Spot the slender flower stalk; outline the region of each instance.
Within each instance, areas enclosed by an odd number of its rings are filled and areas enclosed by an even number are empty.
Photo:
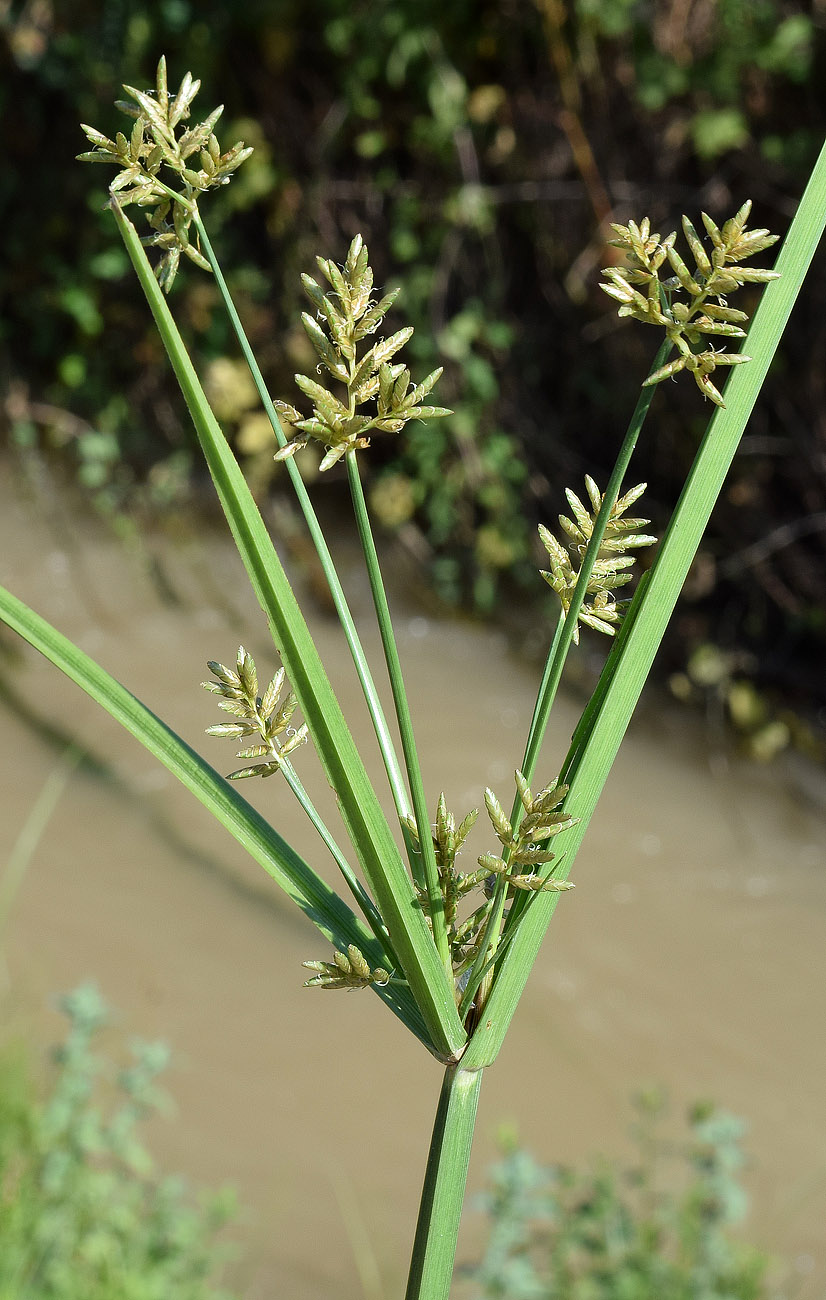
[[[371,432],[398,434],[409,421],[450,415],[449,409],[422,404],[443,373],[439,367],[413,388],[409,369],[396,358],[413,333],[409,326],[364,348],[364,344],[377,330],[397,295],[394,291],[375,302],[372,296],[374,278],[367,249],[359,235],[352,240],[343,268],[325,258],[316,259],[328,291],[309,275],[302,276],[303,287],[317,314],[303,313],[302,323],[323,370],[344,389],[342,397],[306,375],[295,375],[296,386],[314,403],[311,416],[305,418],[296,408],[281,400],[275,404],[281,418],[290,424],[294,436],[276,453],[276,460],[289,460],[312,438],[327,447],[319,468],[323,472],[345,459],[355,517],[366,565],[390,681],[417,831],[419,854],[414,854],[403,817],[402,826],[413,872],[421,862],[430,924],[436,947],[448,975],[452,979],[452,960],[420,766],[399,656],[355,453],[368,447]]]
[[[339,618],[365,699],[384,764],[399,819],[403,821],[412,811],[404,779],[384,712],[356,627],[331,555],[315,511],[297,465],[291,457],[286,460],[286,468],[313,542]],[[195,222],[205,254],[213,271],[218,289],[242,352],[280,448],[286,448],[287,442],[277,412],[237,311],[201,217]]]
[[[574,639],[581,610],[611,515],[616,505],[621,487],[653,399],[654,388],[644,386],[638,399],[591,530],[591,535],[583,556],[580,571],[563,618],[557,625],[546,662],[534,709],[520,769],[528,781],[533,780],[540,750],[567,656]],[[649,372],[655,373],[671,350],[672,344],[667,338],[660,347]],[[518,818],[518,806],[514,802],[514,816]]]
[[[227,780],[240,780],[257,776],[265,778],[280,772],[333,858],[372,931],[391,959],[396,961],[389,935],[375,904],[354,872],[341,849],[307,793],[288,755],[307,740],[306,723],[296,729],[289,725],[297,705],[297,698],[291,691],[282,704],[281,697],[286,675],[283,667],[276,673],[262,696],[258,696],[258,679],[253,657],[241,645],[234,670],[216,661],[209,661],[208,666],[215,680],[201,683],[204,689],[221,697],[218,707],[236,717],[236,723],[214,724],[207,728],[207,734],[219,738],[241,739],[257,736],[256,743],[240,751],[236,756],[253,762],[229,774]]]
[[[530,724],[520,771],[528,782],[533,780],[541,747],[570,646],[578,641],[578,624],[611,519],[616,510],[620,488],[638,440],[653,397],[653,388],[643,386],[606,489],[594,519],[588,521],[590,531],[578,575],[572,586],[565,582],[562,614],[557,623],[547,657]],[[500,879],[496,886],[489,928],[491,936],[484,959],[474,971],[470,983],[479,989],[478,1002],[482,1007],[489,996],[495,976],[494,962],[499,944],[499,930],[506,903],[506,886]],[[523,813],[523,805],[517,792],[510,818],[514,832],[518,830]],[[521,920],[525,906],[516,904],[506,920],[504,933]],[[667,339],[661,346],[652,366],[652,374],[662,364],[671,349],[671,342]],[[484,983],[480,972],[483,963],[485,968]],[[467,995],[461,1004],[467,1006]]]
[[[427,898],[428,913],[437,950],[452,981],[453,970],[445,916],[445,910],[433,845],[421,771],[410,712],[398,650],[361,482],[355,451],[351,451],[345,456],[355,516],[366,564],[391,687],[410,787],[424,878],[423,883]]]

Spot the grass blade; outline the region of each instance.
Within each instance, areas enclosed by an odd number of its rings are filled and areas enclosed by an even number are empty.
[[[726,407],[715,411],[669,526],[593,726],[574,763],[566,810],[582,820],[565,835],[566,860],[558,876],[564,878],[570,869],[633,712],[657,650],[805,276],[826,225],[826,149],[824,145],[776,265],[783,278],[767,285],[743,347],[755,360],[734,370],[725,389]],[[477,1068],[495,1060],[559,897],[548,893],[530,912],[504,957],[482,1017],[463,1058],[464,1068]]]
[[[0,618],[53,663],[128,730],[185,785],[281,887],[322,934],[339,948],[356,943],[373,966],[382,964],[385,956],[370,932],[345,903],[256,810],[229,783],[130,692],[38,614],[0,586]],[[430,1046],[423,1020],[407,988],[392,985],[375,991],[424,1043]]]

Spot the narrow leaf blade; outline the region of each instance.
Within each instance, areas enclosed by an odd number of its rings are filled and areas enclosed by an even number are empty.
[[[246,481],[211,410],[172,315],[155,278],[134,226],[113,198],[112,209],[186,401],[227,520],[257,596],[267,616],[280,655],[329,781],[338,797],[341,814],[365,876],[387,926],[414,997],[426,1022],[436,1054],[451,1060],[467,1040],[457,1013],[452,989],[440,961],[397,846],[283,568]]]

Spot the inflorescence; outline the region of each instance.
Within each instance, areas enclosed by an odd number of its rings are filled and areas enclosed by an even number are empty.
[[[748,231],[745,226],[752,207],[750,199],[720,229],[704,211],[701,216],[711,245],[708,252],[688,216],[682,218],[683,231],[697,267],[692,273],[674,247],[676,230],[661,241],[659,233],[652,233],[649,219],[626,225],[611,224],[618,237],[608,243],[628,253],[630,267],[610,267],[602,271],[608,281],[600,287],[620,303],[619,317],[630,316],[663,329],[680,355],[649,376],[643,386],[656,384],[684,369],[692,374],[701,392],[719,406],[726,405],[710,377],[717,367],[739,365],[752,359],[742,354],[721,352],[707,345],[707,338],[745,338],[741,325],[749,319],[747,313],[727,306],[727,298],[746,283],[764,283],[779,277],[775,271],[742,267],[737,264],[771,247],[780,238],[764,229]],[[660,271],[667,266],[674,275],[660,281]]]
[[[94,128],[82,123],[82,129],[95,149],[78,155],[79,160],[117,165],[120,169],[109,189],[123,207],[133,203],[152,209],[147,218],[153,234],[142,239],[143,244],[161,248],[162,254],[155,276],[167,294],[173,285],[182,254],[204,270],[212,271],[209,263],[190,238],[190,225],[197,212],[197,200],[202,193],[228,184],[234,172],[254,151],[240,141],[223,153],[214,132],[224,106],[217,107],[202,123],[184,128],[201,83],[187,71],[176,94],[168,92],[166,62],[163,56],[158,63],[154,90],[143,91],[124,84],[129,100],[116,102],[116,107],[135,121],[129,136],[119,131],[113,141]]]
[[[460,989],[463,976],[477,959],[481,945],[494,945],[498,937],[488,935],[488,920],[492,910],[497,881],[504,883],[506,899],[513,898],[515,891],[564,892],[574,887],[570,882],[553,879],[555,868],[542,870],[557,857],[548,847],[551,839],[573,825],[578,820],[559,810],[569,787],[549,785],[533,797],[523,774],[517,770],[515,778],[523,815],[518,827],[514,828],[491,789],[485,790],[485,803],[492,826],[501,846],[500,855],[489,853],[478,856],[476,870],[465,874],[456,866],[456,858],[477,818],[478,810],[472,810],[457,827],[454,815],[447,810],[444,792],[440,797],[432,834],[455,979]],[[459,914],[459,903],[464,896],[477,887],[483,889],[484,901],[462,919]],[[418,889],[419,900],[426,917],[430,920],[429,905],[425,889]],[[418,842],[415,820],[411,818],[405,822],[415,848]]]
[[[296,374],[295,383],[314,405],[309,419],[287,402],[275,402],[281,421],[292,430],[292,437],[275,455],[276,461],[288,458],[314,438],[326,448],[319,470],[327,470],[349,451],[369,447],[369,431],[397,433],[412,419],[426,419],[451,415],[450,409],[422,404],[442,374],[441,366],[429,374],[421,383],[411,388],[411,371],[399,361],[391,361],[412,336],[413,328],[409,326],[375,343],[359,357],[358,344],[375,333],[400,290],[394,290],[375,301],[372,296],[374,277],[361,235],[356,235],[350,246],[343,268],[333,261],[319,257],[317,263],[328,289],[307,274],[301,276],[303,288],[316,310],[316,316],[302,313],[302,323],[323,368],[346,388],[345,401],[307,375]]]
[[[255,662],[242,645],[238,651],[235,670],[215,661],[209,661],[208,667],[217,680],[201,683],[205,690],[223,697],[217,707],[237,718],[237,722],[211,725],[206,731],[210,736],[236,739],[258,734],[259,742],[238,752],[236,757],[244,759],[262,759],[229,774],[228,779],[233,780],[256,776],[266,777],[280,771],[287,756],[307,739],[307,724],[303,724],[297,729],[289,726],[297,705],[297,698],[291,691],[280,704],[285,678],[285,669],[280,668],[262,695],[258,696],[258,682]]]
[[[611,511],[577,620],[612,637],[627,602],[616,602],[614,591],[631,581],[634,557],[626,554],[627,550],[654,545],[658,538],[638,531],[651,521],[643,518],[623,518],[625,512],[642,494],[647,484],[641,483],[617,500]],[[541,571],[541,575],[558,596],[567,616],[579,576],[583,558],[592,535],[595,520],[604,499],[593,479],[586,475],[585,482],[593,514],[570,489],[566,489],[566,496],[574,516],[573,520],[564,515],[559,516],[560,527],[569,537],[566,549],[544,525],[539,525],[540,536],[549,554],[550,571]],[[573,642],[579,643],[579,626],[573,632]]]

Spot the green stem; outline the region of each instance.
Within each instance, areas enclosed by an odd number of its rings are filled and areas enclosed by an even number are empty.
[[[312,802],[295,769],[288,759],[282,758],[279,763],[288,785],[333,858],[374,935],[386,952],[392,965],[399,965],[389,934],[372,899],[356,876],[336,841]]]
[[[574,730],[568,752],[560,770],[559,782],[570,784],[578,759],[586,744],[594,725],[615,672],[636,613],[640,606],[650,575],[650,571],[641,575],[631,605],[625,613],[617,634],[613,641],[610,652],[593,692]]]
[[[390,613],[360,476],[356,452],[348,451],[345,458],[357,526],[363,549],[393,697],[415,816],[429,910],[435,943],[451,983],[454,979],[442,896],[421,771],[404,681]]]
[[[532,720],[521,769],[528,782],[532,781],[546,728],[586,591],[611,512],[616,504],[625,474],[653,398],[654,386],[642,388],[606,489],[583,560],[569,609],[561,626],[558,625],[549,653]],[[649,372],[653,373],[664,364],[673,345],[666,339],[658,351]],[[514,804],[514,816],[519,820],[521,803],[517,798]]]
[[[498,946],[499,932],[506,899],[507,883],[501,876],[497,882],[485,933],[485,942],[481,944],[460,1005],[460,1019],[464,1017],[477,990],[482,985],[479,1000],[480,1005],[484,1005],[492,983],[493,973],[491,958]],[[530,752],[533,738],[540,723],[542,710],[548,697],[549,684],[555,664],[555,654],[563,633],[565,622],[565,612],[561,611],[547,657],[529,728],[526,753]],[[515,835],[524,811],[518,792],[512,806],[510,820]],[[504,861],[509,862],[510,852],[506,847],[503,853]],[[551,706],[547,705],[546,720]],[[525,759],[521,770],[525,773]]]
[[[405,1300],[448,1300],[454,1265],[457,1241],[483,1071],[467,1071],[454,1065],[446,1069],[436,1116],[426,1170]]]
[[[544,733],[550,708],[553,702],[556,687],[552,687],[558,649],[563,633],[566,619],[564,610],[561,610],[550,646],[546,658],[543,674],[538,691],[526,741],[526,746],[521,770],[530,784],[535,768],[536,758]],[[513,815],[517,816],[521,801],[517,795],[513,807]],[[530,776],[526,775],[530,768]],[[547,702],[550,697],[550,706]]]
[[[328,547],[299,470],[293,458],[284,462],[315,547],[356,669],[379,746],[399,818],[410,816],[411,809],[401,769],[381,703],[350,611]],[[224,306],[279,446],[284,447],[287,441],[261,371],[241,322],[200,215],[196,212],[194,222],[201,240],[204,253],[211,265]]]

